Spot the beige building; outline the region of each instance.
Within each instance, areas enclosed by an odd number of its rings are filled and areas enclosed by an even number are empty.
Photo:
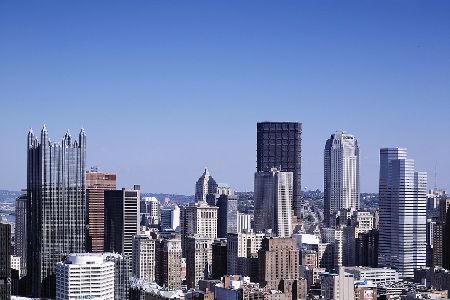
[[[227,239],[227,274],[238,274],[238,258],[243,257],[248,258],[252,256],[252,254],[257,254],[262,245],[262,241],[267,234],[261,233],[256,233],[251,231],[244,233],[232,233],[228,234]]]
[[[150,282],[155,282],[156,264],[156,250],[158,241],[154,239],[148,235],[144,234],[138,234],[133,238],[132,263],[132,273],[135,278]]]
[[[186,279],[188,288],[198,288],[198,284],[199,280],[207,279],[211,271],[212,257],[212,242],[214,241],[206,237],[196,235],[194,236],[190,236],[186,238]]]

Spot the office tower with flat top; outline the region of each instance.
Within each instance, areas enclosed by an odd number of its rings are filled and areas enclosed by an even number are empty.
[[[31,281],[26,285],[31,289],[30,293],[31,297],[50,298],[55,298],[55,265],[67,254],[85,252],[86,207],[85,174],[86,136],[84,130],[80,131],[78,141],[73,139],[68,130],[60,143],[51,142],[45,124],[40,135],[40,142],[31,129],[28,134],[27,160],[27,275]]]
[[[286,172],[292,172],[293,176],[293,191],[292,208],[295,215],[300,217],[301,209],[301,144],[302,124],[297,122],[259,122],[257,125],[257,172],[265,171],[269,171],[273,168],[277,168],[281,171]]]

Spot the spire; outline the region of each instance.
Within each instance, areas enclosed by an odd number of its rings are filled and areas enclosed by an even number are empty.
[[[45,124],[44,123],[42,130],[42,132],[47,132],[47,129]]]

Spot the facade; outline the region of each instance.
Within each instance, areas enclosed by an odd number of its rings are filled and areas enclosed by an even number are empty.
[[[133,277],[146,281],[152,282],[156,282],[156,265],[157,249],[159,242],[154,239],[148,235],[142,234],[136,234],[133,239],[132,264],[132,271]]]
[[[201,177],[200,177],[196,183],[195,192],[195,202],[203,201],[206,202],[207,198],[206,200],[207,195],[216,193],[217,188],[218,186],[216,182],[212,177],[209,172],[207,168],[205,168],[204,172]]]
[[[15,234],[14,239],[15,243],[14,248],[14,255],[20,258],[20,264],[21,262],[20,271],[20,277],[26,276],[27,262],[27,231],[26,222],[27,214],[26,216],[27,206],[27,195],[23,194],[16,199],[16,205],[15,210],[16,214],[15,227]]]
[[[160,205],[158,199],[154,197],[143,197],[141,200],[140,208],[141,218],[141,224],[142,226],[153,227],[157,227],[160,223]]]
[[[206,237],[212,241],[217,238],[217,218],[218,208],[214,206],[209,206],[205,201],[198,201],[200,202],[190,204],[182,208],[181,213],[181,235],[182,241],[183,257],[186,257],[185,250],[185,244],[187,237],[196,235],[197,236]]]
[[[188,288],[198,288],[199,280],[208,279],[211,272],[212,256],[212,247],[211,249],[212,240],[207,237],[201,236],[189,236],[186,240],[186,279]]]
[[[374,229],[364,233],[359,233],[356,239],[355,254],[356,258],[355,261],[357,266],[361,266],[376,267],[378,266],[378,246],[379,234],[378,230]]]
[[[270,230],[279,237],[290,237],[292,234],[292,219],[291,206],[293,186],[293,172],[282,172],[273,167],[270,171],[260,172],[255,173],[254,186],[255,223],[254,226],[256,231],[263,231]]]
[[[296,216],[300,216],[301,208],[301,199],[300,195],[301,189],[301,144],[302,124],[297,122],[261,122],[257,124],[257,172],[269,171],[273,168],[281,168],[280,171],[293,173],[293,187],[292,210]]]
[[[399,282],[399,274],[396,270],[389,268],[383,268],[361,267],[345,267],[345,272],[349,273],[354,275],[355,280],[367,281],[371,281],[377,284],[388,284],[392,283]]]
[[[21,273],[21,258],[19,256],[11,255],[10,258],[10,268],[16,270],[18,273],[19,278],[23,277],[23,275]]]
[[[116,174],[93,171],[88,171],[86,174],[86,188],[87,210],[88,217],[87,220],[87,252],[104,252],[104,212],[105,208],[104,201],[104,190],[116,190]]]
[[[167,287],[168,289],[175,290],[181,289],[182,279],[181,273],[182,265],[182,259],[181,240],[177,239],[164,239],[160,244],[160,252],[157,259],[157,276],[156,281],[159,285]]]
[[[105,262],[113,262],[115,271],[114,280],[114,299],[129,299],[129,289],[130,285],[129,278],[131,266],[130,257],[123,256],[119,254],[115,253],[104,253],[103,256]]]
[[[180,209],[178,205],[176,204],[171,204],[173,205],[169,205],[163,206],[161,208],[161,229],[162,231],[166,230],[170,230],[179,231],[180,229]]]
[[[132,256],[132,247],[133,237],[139,232],[140,192],[137,186],[132,190],[128,190],[124,189],[120,190],[105,190],[105,243],[104,245],[105,251],[118,253],[127,256]]]
[[[263,240],[266,235],[263,233],[256,233],[252,231],[246,233],[228,234],[227,239],[227,274],[239,274],[243,273],[238,267],[238,258],[250,258],[253,254],[257,254],[260,249],[262,245]]]
[[[86,216],[85,173],[86,137],[84,130],[80,132],[78,141],[72,139],[68,130],[60,143],[50,142],[47,130],[44,124],[39,141],[30,129],[28,136],[27,159],[27,274],[30,281],[27,285],[30,289],[31,296],[36,297],[50,298],[55,297],[55,264],[62,260],[63,256],[71,253],[84,252],[86,238],[85,234]]]
[[[354,278],[352,274],[346,273],[341,269],[338,274],[324,273],[320,275],[321,291],[321,295],[324,299],[337,300],[353,300],[355,296],[354,289]]]
[[[218,238],[226,238],[228,233],[237,233],[238,231],[237,227],[238,217],[238,197],[233,194],[227,195],[222,193],[218,198],[216,204],[218,208],[218,224],[217,222],[218,230]]]
[[[227,274],[227,240],[228,239],[224,238],[223,239],[219,239],[215,240],[211,246],[212,248],[212,266],[211,279],[221,279],[221,277]]]
[[[253,215],[252,214],[238,213],[237,226],[237,233],[248,232],[251,230],[252,230],[252,219]]]
[[[414,160],[407,159],[407,150],[403,148],[382,148],[380,152],[379,207],[380,211],[379,238],[379,266],[391,267],[399,271],[401,278],[413,278],[414,270],[426,266],[426,210],[427,174],[422,172],[414,172]]]
[[[329,227],[334,225],[333,218],[338,211],[344,209],[354,211],[359,210],[359,197],[360,193],[359,172],[359,148],[357,140],[353,135],[343,132],[338,132],[331,135],[330,139],[328,139],[325,145],[324,156],[324,213],[325,225]]]
[[[4,299],[7,300],[11,299],[11,228],[10,224],[5,223],[0,220],[0,299]]]
[[[282,285],[281,289],[286,295],[286,299],[298,299],[300,290],[298,289],[299,283],[299,251],[297,250],[295,240],[291,238],[265,238],[263,241],[262,246],[258,253],[259,265],[259,281],[261,286],[271,289],[280,289],[280,285]]]
[[[98,253],[86,253],[82,254],[73,254],[68,256],[64,262],[57,263],[56,268],[56,300],[85,299],[114,300],[114,289],[115,267],[113,262],[104,261],[103,254]]]

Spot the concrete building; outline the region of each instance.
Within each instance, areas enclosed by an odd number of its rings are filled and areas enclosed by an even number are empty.
[[[258,253],[259,265],[259,281],[261,286],[271,289],[281,289],[286,295],[286,299],[298,299],[300,290],[299,288],[299,251],[297,250],[295,240],[291,238],[265,238],[263,241],[262,246]],[[279,288],[281,284],[283,288]]]
[[[368,281],[355,281],[354,285],[355,293],[355,300],[377,300],[377,286],[375,283]]]
[[[163,239],[160,243],[160,251],[156,262],[157,272],[156,281],[159,285],[167,287],[168,289],[175,290],[181,289],[182,283],[182,277],[181,273],[182,265],[182,260],[181,239]]]
[[[0,220],[0,299],[3,299],[7,300],[11,299],[11,225],[7,223]]]
[[[238,233],[238,197],[233,194],[221,194],[218,198],[216,204],[218,208],[218,222],[217,224],[218,228],[218,232],[217,236],[220,238],[226,238],[228,233]]]
[[[250,258],[253,254],[257,254],[262,245],[262,241],[267,234],[261,233],[256,233],[251,231],[246,233],[228,234],[227,239],[227,274],[241,274],[248,275],[238,269],[238,258]]]
[[[206,199],[207,195],[216,193],[217,188],[218,186],[216,182],[212,177],[207,168],[206,167],[202,175],[198,180],[196,183],[195,190],[195,202],[202,202],[200,201],[206,202]]]
[[[293,180],[293,176],[292,172],[282,172],[273,167],[270,171],[256,172],[254,179],[254,203],[255,207],[254,220],[255,231],[260,232],[270,230],[279,237],[290,237],[292,234],[292,217],[291,208]]]
[[[23,194],[16,199],[15,214],[16,212],[15,226],[15,230],[14,243],[15,241],[14,250],[14,255],[20,258],[20,264],[21,262],[20,271],[20,277],[25,276],[27,271],[27,228],[26,224],[27,216],[27,200],[26,189],[24,194]]]
[[[393,267],[399,271],[401,278],[413,278],[414,270],[426,266],[426,207],[427,177],[426,173],[414,171],[414,160],[407,158],[407,150],[403,148],[382,148],[380,154],[379,206],[380,210],[379,253],[379,266]]]
[[[227,240],[228,239],[224,238],[222,239],[218,239],[214,241],[211,247],[212,247],[212,268],[211,279],[221,279],[221,277],[227,274]]]
[[[27,285],[30,289],[30,295],[34,297],[55,298],[55,264],[62,260],[64,255],[71,253],[85,251],[86,241],[85,231],[86,227],[85,160],[86,154],[86,136],[84,130],[80,131],[78,141],[73,140],[68,130],[59,144],[50,141],[47,130],[44,124],[39,141],[31,129],[28,134],[27,147],[27,277],[30,281]]]
[[[23,277],[23,275],[21,273],[21,258],[19,256],[11,255],[10,258],[10,265],[11,269],[18,271],[18,274],[19,278]]]
[[[141,199],[140,206],[140,224],[149,228],[154,228],[159,226],[161,217],[160,214],[160,204],[157,198],[153,197],[144,197]]]
[[[113,262],[115,271],[114,282],[114,299],[129,299],[129,289],[130,285],[129,278],[131,267],[131,261],[130,257],[121,255],[117,253],[103,253],[103,258],[105,262]]]
[[[345,272],[355,275],[354,276],[355,280],[368,281],[373,282],[377,284],[388,284],[400,281],[399,277],[399,273],[395,270],[390,268],[382,268],[360,267],[344,267]]]
[[[140,193],[139,186],[135,186],[133,190],[127,190],[124,188],[121,190],[105,190],[105,246],[104,244],[105,251],[113,252],[132,257],[132,250],[133,238],[139,231],[140,209]]]
[[[188,288],[198,288],[198,284],[199,280],[207,279],[211,273],[212,257],[212,248],[211,246],[213,241],[207,237],[201,236],[188,236],[186,239],[186,279]]]
[[[278,290],[273,289],[261,288],[258,283],[251,282],[249,277],[244,277],[236,275],[228,275],[222,278],[222,282],[216,285],[214,290],[216,300],[286,300],[285,294]]]
[[[273,168],[280,168],[280,171],[293,173],[292,200],[292,210],[297,217],[301,215],[301,199],[300,195],[301,191],[301,144],[302,124],[297,122],[259,122],[257,125],[257,172],[269,171]]]
[[[82,254],[72,254],[68,256],[64,262],[60,262],[56,264],[56,300],[77,299],[89,299],[114,300],[114,289],[115,267],[113,262],[104,261],[103,254],[91,253],[86,253]]]
[[[335,300],[353,300],[355,296],[354,291],[354,278],[352,274],[346,273],[340,268],[339,274],[327,273],[322,273],[320,276],[321,290],[321,294],[324,299]]]
[[[217,214],[218,208],[214,206],[210,206],[204,201],[200,201],[196,203],[192,203],[188,205],[183,207],[181,211],[181,233],[182,241],[183,257],[186,257],[185,248],[185,242],[187,237],[196,235],[197,236],[205,237],[212,241],[217,238]]]
[[[88,216],[87,219],[87,241],[86,250],[89,252],[96,252],[100,253],[104,252],[104,239],[105,207],[104,190],[116,190],[116,174],[93,171],[90,171],[86,173],[86,189],[87,211]]]
[[[324,152],[324,213],[325,225],[329,227],[333,227],[335,223],[333,219],[338,211],[342,209],[353,211],[359,210],[360,183],[359,182],[359,148],[357,140],[353,135],[343,132],[338,132],[331,135],[330,139],[327,140]]]
[[[359,233],[358,237],[356,240],[355,252],[356,258],[356,265],[359,266],[378,267],[378,247],[379,233],[377,229],[372,230],[365,233]]]
[[[161,229],[162,231],[167,230],[180,231],[180,209],[178,205],[176,204],[169,204],[171,205],[166,205],[161,207]]]
[[[154,239],[150,236],[145,234],[138,234],[134,236],[133,241],[132,248],[133,246],[132,255],[132,273],[133,277],[146,281],[152,282],[156,282],[156,267],[157,249],[159,242]]]
[[[153,282],[147,282],[139,280],[133,280],[131,284],[130,291],[130,295],[129,300],[184,300],[186,299],[185,295],[182,290],[176,289],[169,289],[165,287],[161,287],[161,286]]]
[[[238,213],[237,228],[237,233],[247,232],[252,230],[252,220],[253,216],[252,214]]]

